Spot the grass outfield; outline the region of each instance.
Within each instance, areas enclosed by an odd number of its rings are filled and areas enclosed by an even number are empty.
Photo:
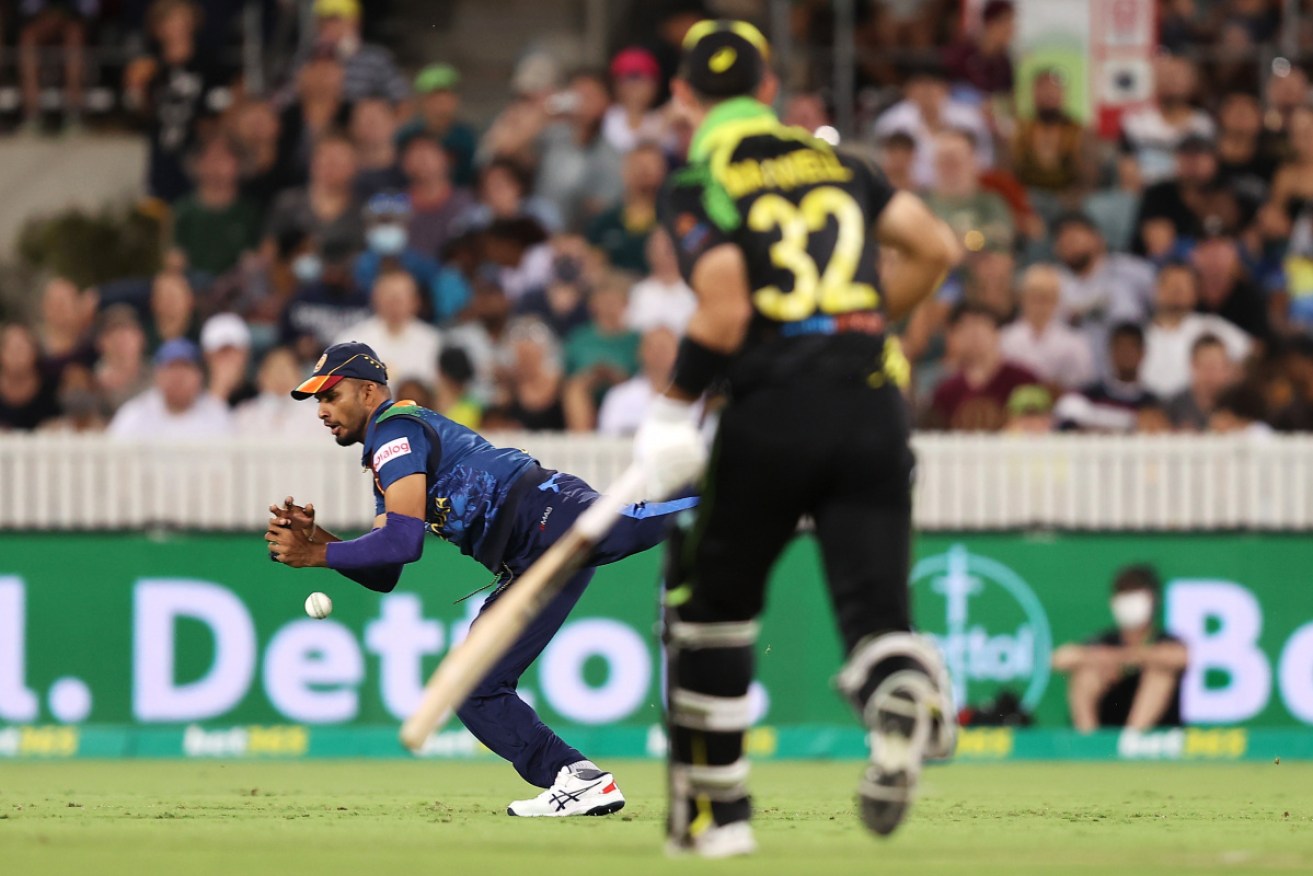
[[[961,765],[929,770],[914,816],[892,840],[878,841],[860,829],[847,796],[860,767],[853,763],[771,763],[757,766],[759,857],[729,862],[668,861],[660,853],[662,769],[652,762],[613,764],[630,804],[618,815],[601,819],[514,819],[503,815],[505,803],[527,790],[509,768],[499,764],[370,762],[267,763],[178,761],[111,763],[0,763],[0,873],[30,876],[145,876],[385,874],[549,874],[631,876],[663,873],[950,874],[1093,873],[1313,873],[1313,764],[1158,765],[1094,764]]]

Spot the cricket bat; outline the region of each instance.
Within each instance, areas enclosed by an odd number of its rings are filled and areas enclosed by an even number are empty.
[[[642,489],[645,475],[636,465],[623,473],[527,571],[523,573],[472,627],[464,641],[450,651],[427,682],[420,704],[403,725],[400,732],[401,741],[411,752],[418,752],[430,735],[443,726],[463,703],[474,687],[506,652],[588,557],[593,547],[613,526],[625,505],[633,501]]]

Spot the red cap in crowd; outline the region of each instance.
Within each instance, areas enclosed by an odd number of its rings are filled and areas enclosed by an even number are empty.
[[[660,79],[660,67],[654,55],[645,49],[631,47],[622,50],[616,54],[611,63],[610,70],[612,77],[617,79],[633,77],[656,79]]]

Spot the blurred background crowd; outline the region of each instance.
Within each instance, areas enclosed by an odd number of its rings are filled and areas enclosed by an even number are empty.
[[[93,136],[104,127],[132,125],[147,142],[144,195],[123,220],[151,242],[132,270],[113,267],[134,237],[95,238],[65,263],[106,265],[93,276],[49,268],[0,303],[0,430],[106,431],[124,437],[319,435],[311,410],[287,397],[327,344],[350,338],[371,344],[390,368],[394,391],[475,428],[631,432],[672,368],[678,337],[696,302],[678,272],[671,241],[656,225],[656,198],[665,177],[682,164],[691,132],[668,106],[681,35],[706,14],[766,15],[781,4],[657,2],[611,42],[605,67],[583,67],[549,49],[525,47],[498,101],[465,102],[462,69],[444,57],[403,57],[390,49],[388,3],[335,0],[257,4],[21,0],[4,11],[5,43],[16,59],[10,112],[17,137]],[[1300,50],[1313,46],[1313,4],[1263,0],[1166,0],[1158,5],[1150,97],[1110,125],[1072,115],[1068,80],[1060,68],[1031,65],[1023,78],[1015,51],[1018,11],[1008,0],[972,3],[966,13],[953,0],[872,0],[855,4],[852,79],[834,88],[823,51],[784,71],[783,121],[844,139],[841,147],[869,153],[896,186],[918,192],[962,237],[968,259],[899,330],[914,372],[911,399],[921,428],[964,431],[1263,432],[1313,429],[1313,106]],[[834,3],[786,3],[785,33],[800,46],[825,44],[834,35]],[[86,46],[97,39],[127,48],[93,72]],[[256,66],[232,57],[249,29],[263,35]],[[94,113],[92,78],[113,91],[115,112]],[[1290,57],[1275,54],[1277,39],[1294,42]]]

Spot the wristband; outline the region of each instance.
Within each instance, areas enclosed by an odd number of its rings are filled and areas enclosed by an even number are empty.
[[[675,387],[693,398],[700,397],[710,383],[726,369],[732,359],[732,355],[712,350],[690,337],[686,335],[680,342],[672,383]]]
[[[326,549],[326,563],[328,567],[341,572],[351,571],[412,562],[419,559],[422,553],[425,528],[424,521],[415,517],[389,512],[384,526],[356,539],[329,543]]]

